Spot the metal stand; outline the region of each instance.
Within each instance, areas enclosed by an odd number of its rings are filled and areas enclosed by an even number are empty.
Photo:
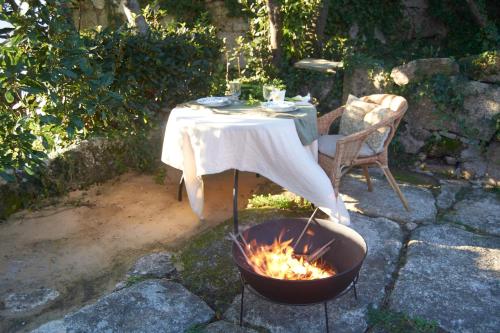
[[[355,277],[353,281],[344,291],[337,295],[331,298],[318,303],[304,304],[292,304],[282,303],[271,300],[264,296],[259,293],[249,285],[246,282],[240,273],[240,278],[242,285],[241,297],[240,308],[240,316],[239,325],[241,326],[243,325],[244,309],[244,299],[245,287],[251,292],[258,297],[274,304],[284,305],[291,306],[307,306],[312,305],[319,304],[323,303],[324,307],[325,321],[325,328],[327,333],[329,333],[328,307],[327,303],[347,294],[352,288],[355,300],[358,300],[356,285],[358,280],[359,274]]]

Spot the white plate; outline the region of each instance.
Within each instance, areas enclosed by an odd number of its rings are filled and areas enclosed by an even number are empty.
[[[280,102],[276,102],[270,101],[272,102],[262,102],[261,105],[263,108],[269,111],[280,112],[288,112],[296,110],[296,108],[295,103],[286,101]]]
[[[212,107],[217,107],[224,106],[230,104],[230,102],[229,98],[225,97],[217,97],[213,96],[215,97],[206,97],[197,99],[196,102],[202,105]]]

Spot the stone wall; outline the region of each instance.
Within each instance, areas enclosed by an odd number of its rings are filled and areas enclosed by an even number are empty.
[[[234,17],[230,16],[227,8],[226,8],[223,0],[207,0],[206,2],[208,10],[212,16],[213,23],[218,30],[218,36],[221,38],[226,38],[227,46],[230,50],[236,46],[235,40],[240,36],[244,36],[248,30],[249,27],[246,19],[242,17]]]
[[[107,27],[109,23],[108,20],[110,13],[109,8],[106,4],[106,0],[82,0],[77,2],[76,1],[76,6],[73,12],[73,20],[76,27],[82,29],[89,29],[94,28],[97,26]]]

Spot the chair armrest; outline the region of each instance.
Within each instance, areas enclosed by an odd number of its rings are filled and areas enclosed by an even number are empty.
[[[330,127],[333,122],[342,115],[345,110],[345,109],[344,105],[330,112],[325,114],[317,119],[317,123],[319,135],[327,135]]]

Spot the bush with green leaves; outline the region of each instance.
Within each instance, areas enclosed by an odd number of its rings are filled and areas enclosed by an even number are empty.
[[[30,1],[29,6],[19,7],[13,0],[3,4],[0,13],[0,20],[8,22],[13,26],[0,30],[0,150],[0,175],[8,181],[15,181],[27,176],[36,177],[46,163],[48,156],[80,140],[93,136],[134,136],[151,126],[159,108],[166,105],[170,106],[193,96],[205,95],[221,89],[223,85],[223,69],[220,63],[222,43],[217,37],[214,28],[205,24],[195,24],[188,28],[182,23],[173,23],[167,26],[156,24],[163,12],[149,8],[145,16],[150,23],[150,31],[145,35],[138,35],[135,31],[124,26],[113,29],[99,29],[80,33],[74,28],[68,2],[48,1]]]

